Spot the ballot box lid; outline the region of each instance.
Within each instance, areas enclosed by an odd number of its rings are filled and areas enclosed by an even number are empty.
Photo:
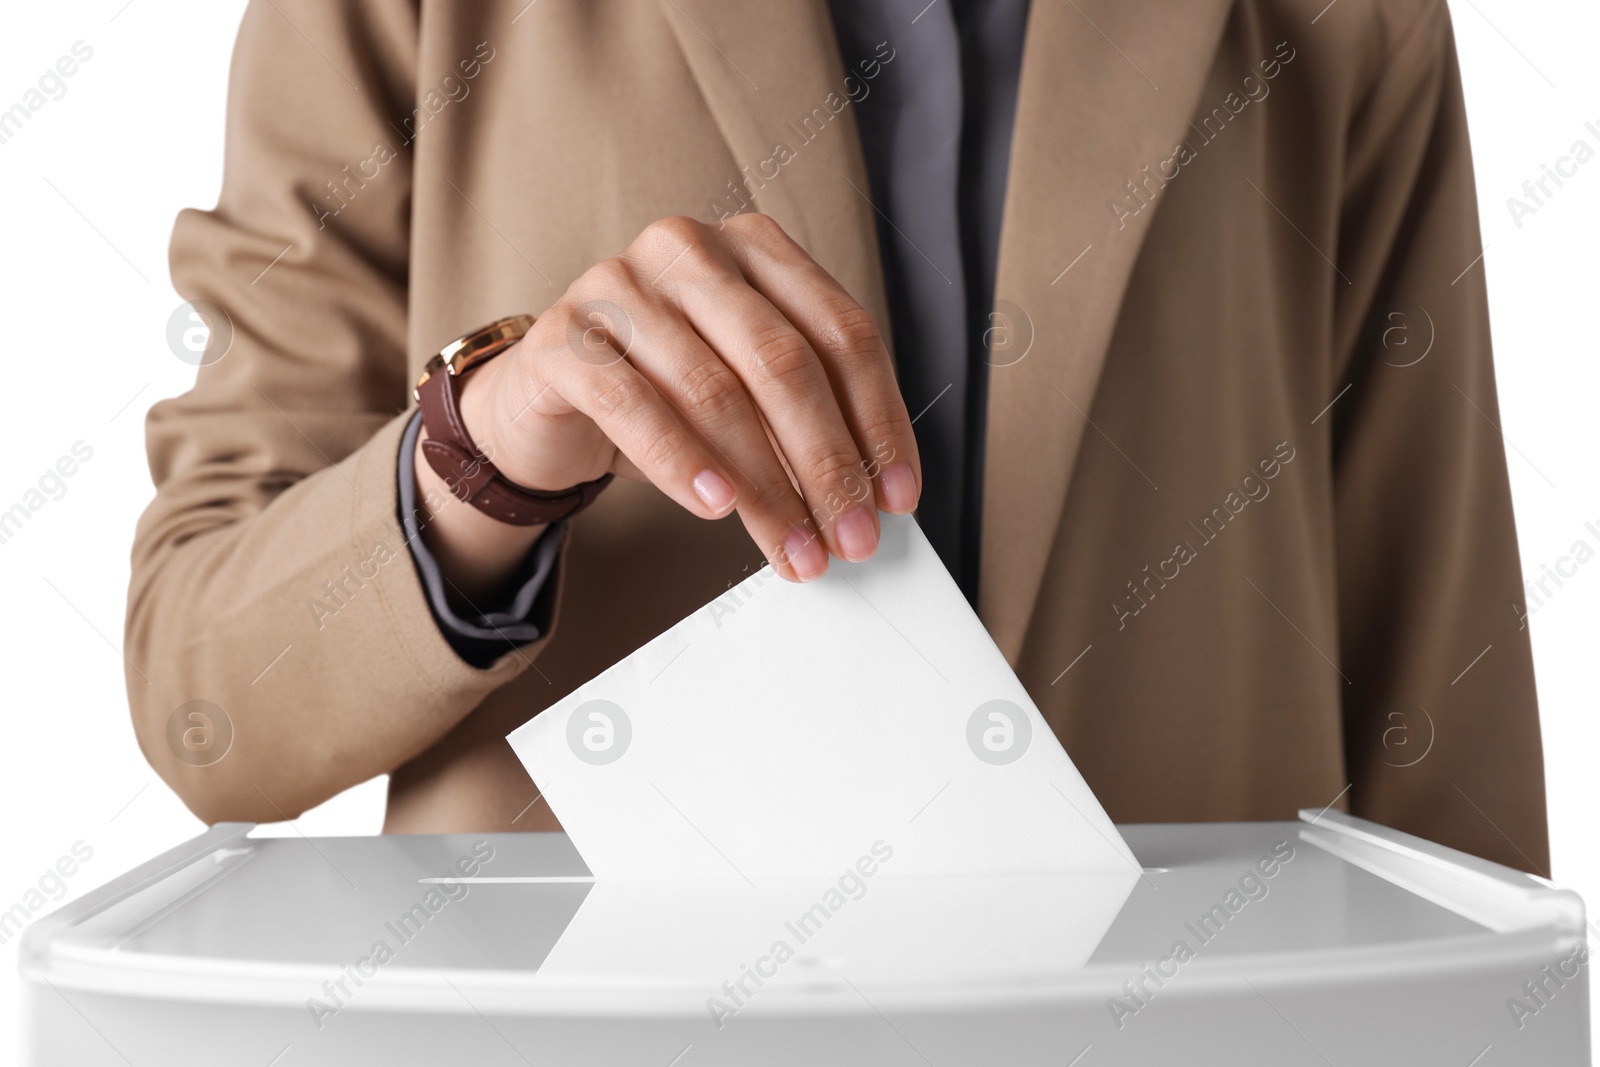
[[[1190,988],[1247,974],[1262,982],[1325,981],[1341,972],[1448,973],[1518,953],[1544,959],[1583,936],[1583,902],[1544,880],[1334,811],[1301,813],[1300,822],[1121,826],[1140,867],[1108,875],[919,879],[893,877],[891,856],[843,857],[837,877],[772,884],[596,882],[565,835],[540,833],[319,838],[255,836],[249,824],[220,824],[30,926],[20,959],[26,981],[119,994],[221,1002],[301,1005],[341,980],[368,1008],[576,1013],[703,1013],[708,990],[760,979],[764,1010],[811,1009],[831,999],[844,1006],[1096,996],[1144,969],[1183,969]]]

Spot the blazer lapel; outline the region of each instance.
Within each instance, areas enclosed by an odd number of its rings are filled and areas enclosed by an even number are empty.
[[[1144,171],[1172,155],[1210,68],[1232,0],[1190,0],[1179,6],[1152,0],[1033,0],[1026,40],[1001,237],[994,323],[1011,334],[990,356],[979,611],[990,633],[1013,664],[1020,655],[1121,300],[1155,208],[1119,220],[1107,205]],[[881,323],[889,321],[868,181],[833,27],[824,0],[765,0],[758,10],[733,0],[657,0],[738,168],[713,197],[733,209],[741,193],[753,208],[771,215]]]
[[[987,422],[979,608],[982,619],[1008,660],[1016,664],[1026,636],[1104,360],[1134,263],[1161,197],[1135,216],[1118,218],[1107,201],[1130,197],[1127,186],[1174,153],[1207,75],[1233,0],[1188,0],[1179,6],[1155,0],[1033,0],[1024,53],[999,255],[994,324],[1004,342],[991,347]],[[1129,491],[1150,491],[1141,481]]]
[[[727,210],[737,210],[742,195],[753,209],[771,215],[882,324],[888,320],[869,186],[852,104],[844,86],[845,73],[825,0],[762,0],[759,6],[730,0],[659,0],[659,6],[736,161],[727,186],[709,192]]]

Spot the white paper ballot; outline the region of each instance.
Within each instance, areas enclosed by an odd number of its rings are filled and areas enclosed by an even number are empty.
[[[765,568],[514,731],[509,741],[598,880],[835,878],[870,857],[875,877],[1055,874],[1139,870],[1131,853],[912,518],[883,515],[880,551],[864,564],[833,562],[825,577],[804,585],[787,583]]]

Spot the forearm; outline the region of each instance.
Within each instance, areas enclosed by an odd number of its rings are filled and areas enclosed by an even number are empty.
[[[339,464],[305,477],[257,512],[195,534],[190,528],[203,510],[198,499],[159,499],[141,526],[128,623],[126,655],[136,730],[151,764],[201,818],[271,821],[290,817],[350,786],[401,765],[443,737],[489,693],[524,669],[526,656],[508,656],[486,671],[471,667],[450,648],[431,616],[399,522],[394,474],[404,419],[395,419]],[[176,708],[196,698],[214,703],[233,731],[232,745],[220,756],[184,752],[167,728]],[[217,492],[196,484],[184,493]]]

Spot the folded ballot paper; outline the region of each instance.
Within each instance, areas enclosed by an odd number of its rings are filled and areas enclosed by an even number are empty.
[[[834,562],[825,577],[804,585],[789,584],[764,568],[510,734],[510,742],[598,881],[760,881],[829,878],[870,867],[874,877],[1069,875],[1138,872],[1133,856],[912,518],[883,515],[880,551],[866,563]]]

